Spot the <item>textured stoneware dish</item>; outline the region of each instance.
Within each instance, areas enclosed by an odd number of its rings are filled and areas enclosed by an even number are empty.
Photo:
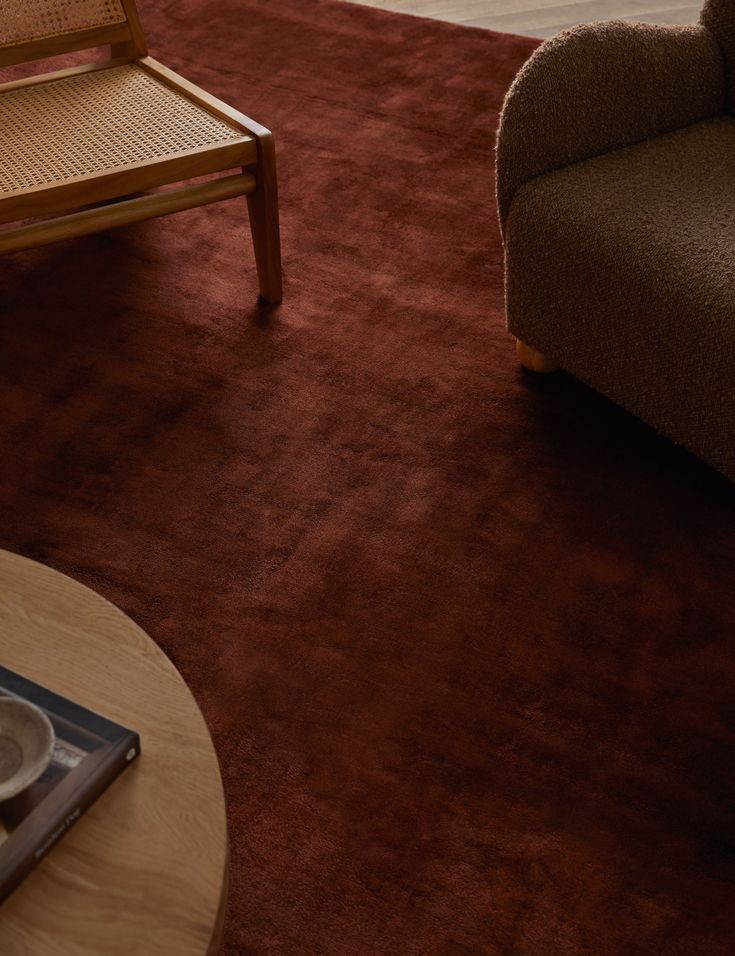
[[[39,777],[51,759],[54,743],[54,730],[48,718],[38,707],[24,700],[0,697],[0,801],[9,799],[22,791]]]

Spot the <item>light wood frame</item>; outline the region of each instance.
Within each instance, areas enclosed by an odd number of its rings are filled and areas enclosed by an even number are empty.
[[[50,218],[0,231],[0,253],[9,253],[127,224],[246,194],[261,298],[272,305],[282,301],[282,283],[275,144],[270,131],[148,56],[146,42],[134,0],[120,0],[126,18],[124,22],[0,48],[0,67],[101,46],[111,46],[111,58],[104,61],[0,84],[1,93],[131,64],[240,133],[221,143],[179,151],[173,155],[140,161],[111,170],[95,171],[56,183],[0,193],[0,225],[42,217]],[[193,185],[181,185],[185,180],[239,168],[239,173]],[[148,190],[179,183],[178,187],[152,193]]]

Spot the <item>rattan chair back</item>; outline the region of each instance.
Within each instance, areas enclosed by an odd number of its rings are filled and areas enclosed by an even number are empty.
[[[0,67],[109,44],[121,48],[128,45],[131,56],[144,54],[142,34],[134,0],[0,0]]]
[[[0,6],[0,46],[9,46],[29,43],[67,34],[83,31],[126,21],[126,15],[119,0],[4,0]]]

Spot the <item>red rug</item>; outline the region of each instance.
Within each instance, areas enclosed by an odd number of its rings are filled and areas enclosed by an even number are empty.
[[[535,42],[321,0],[197,0],[142,4],[154,54],[276,130],[279,144],[287,299],[276,314],[259,313],[242,201],[2,260],[0,342],[1,544],[70,573],[120,605],[165,648],[190,684],[214,733],[227,791],[234,859],[226,955],[456,956],[731,956],[735,873],[735,494],[724,479],[569,378],[525,376],[503,329],[501,252],[493,199],[493,133],[503,93]]]

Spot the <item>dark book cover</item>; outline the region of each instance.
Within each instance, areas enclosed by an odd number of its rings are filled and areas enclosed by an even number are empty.
[[[38,706],[46,713],[54,728],[55,742],[51,761],[39,779],[15,797],[0,803],[0,903],[9,894],[140,752],[140,741],[136,733],[74,703],[7,669],[0,666],[0,696],[20,697]]]

